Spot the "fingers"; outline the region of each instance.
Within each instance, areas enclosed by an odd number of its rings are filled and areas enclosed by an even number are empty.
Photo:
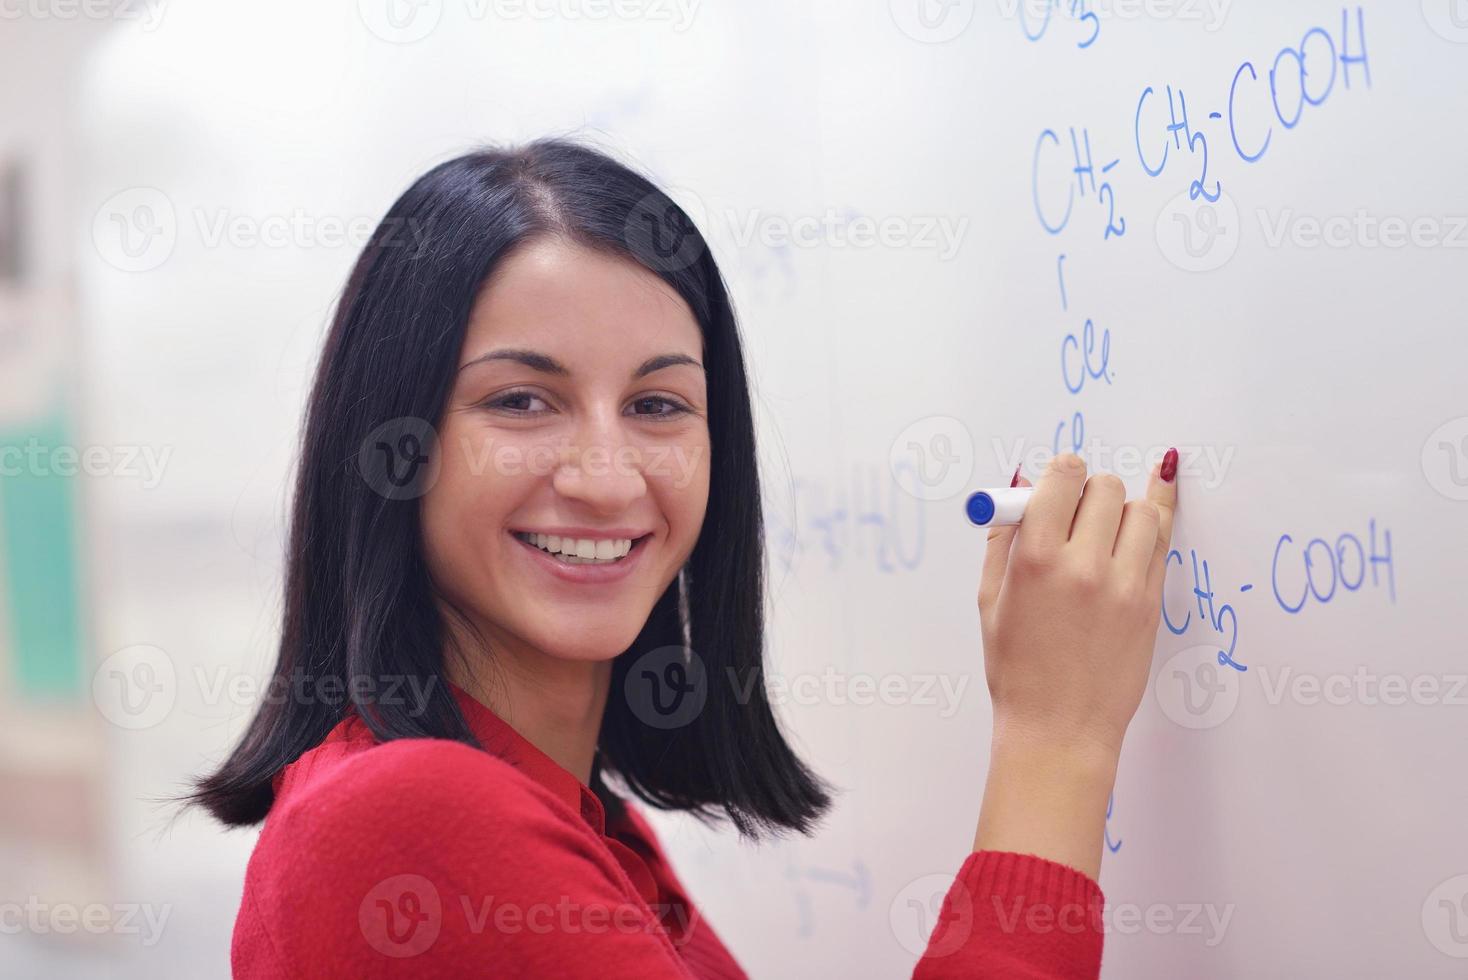
[[[1149,590],[1160,590],[1165,574],[1165,562],[1171,546],[1172,532],[1178,497],[1176,479],[1177,449],[1170,449],[1160,465],[1152,469],[1145,498],[1158,509],[1158,522],[1147,579]]]
[[[1059,551],[1069,540],[1072,526],[1085,483],[1086,468],[1079,456],[1067,453],[1053,457],[1027,506],[1023,522],[1024,532],[1020,535],[1018,547],[1033,555],[1052,554]]]
[[[1086,480],[1070,536],[1072,547],[1089,554],[1099,568],[1111,560],[1117,539],[1125,498],[1125,486],[1116,475],[1097,473]]]
[[[1160,510],[1150,497],[1126,502],[1117,536],[1113,555],[1119,574],[1124,576],[1129,586],[1142,587],[1150,581],[1151,566],[1158,537]]]
[[[1007,567],[1009,555],[1018,525],[994,526],[988,532],[987,541],[978,597],[981,614],[997,600]],[[1018,470],[1011,486],[1032,486],[1029,480],[1018,475]]]

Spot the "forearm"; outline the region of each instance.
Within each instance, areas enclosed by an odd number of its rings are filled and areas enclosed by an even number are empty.
[[[1116,772],[1116,754],[1102,747],[1069,748],[1044,741],[1039,737],[1008,732],[996,726],[988,775],[973,850],[1007,851],[1031,854],[1075,868],[1095,880],[1099,878],[1107,805]]]

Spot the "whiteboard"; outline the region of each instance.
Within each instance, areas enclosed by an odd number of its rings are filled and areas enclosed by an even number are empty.
[[[1179,510],[1152,681],[1127,741],[1107,826],[1105,977],[1450,977],[1468,970],[1468,835],[1463,834],[1467,657],[1458,596],[1468,575],[1467,190],[1468,8],[1461,0],[951,2],[666,2],[623,17],[491,17],[483,4],[427,2],[422,35],[338,10],[177,4],[164,31],[120,33],[99,56],[89,87],[89,201],[120,187],[163,182],[181,218],[173,259],[145,284],[104,269],[86,274],[93,357],[127,365],[134,381],[192,371],[199,389],[160,384],[157,398],[179,400],[170,445],[232,447],[173,473],[200,514],[227,505],[238,540],[265,543],[277,531],[287,452],[327,308],[355,254],[348,248],[231,249],[202,241],[193,208],[223,201],[252,216],[307,206],[375,215],[426,166],[482,141],[581,131],[654,173],[712,239],[736,299],[756,387],[770,544],[771,674],[779,712],[801,753],[842,790],[818,836],[752,847],[676,815],[651,814],[692,896],[753,977],[906,975],[945,887],[968,853],[981,800],[990,719],[974,600],[985,538],[962,519],[963,491],[1006,482],[1018,461],[1033,478],[1053,448],[1073,446],[1141,492],[1145,466],[1174,444],[1182,450]],[[215,333],[269,354],[216,365],[168,339],[206,313]],[[180,718],[224,747],[248,714],[200,707]],[[198,408],[198,390],[219,385],[269,410],[265,420]],[[119,519],[153,520],[179,499],[139,495],[110,502]],[[240,658],[201,637],[177,657]],[[244,870],[238,848],[215,872],[228,881]],[[261,632],[269,618],[241,606],[235,614]],[[261,79],[257,45],[278,53]]]

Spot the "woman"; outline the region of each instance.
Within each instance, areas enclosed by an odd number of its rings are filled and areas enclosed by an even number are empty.
[[[236,976],[742,977],[743,972],[681,886],[643,815],[608,788],[608,775],[649,805],[730,819],[744,836],[812,828],[830,804],[827,788],[787,746],[766,700],[763,676],[763,537],[750,399],[733,311],[712,255],[684,213],[647,180],[590,148],[545,139],[517,149],[475,152],[433,168],[397,201],[356,264],[328,336],[307,412],[289,544],[282,643],[271,690],[238,747],[193,795],[226,825],[265,824],[248,868],[231,956]],[[1095,976],[1101,955],[1099,865],[1106,805],[1123,736],[1147,681],[1175,497],[1171,451],[1142,501],[1127,502],[1115,477],[1090,477],[1077,457],[1059,457],[1040,480],[1023,528],[991,532],[978,598],[995,729],[990,769],[972,854],[962,863],[916,976]]]

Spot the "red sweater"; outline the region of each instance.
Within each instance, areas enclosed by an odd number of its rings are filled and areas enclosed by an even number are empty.
[[[510,977],[657,980],[746,976],[674,874],[652,829],[630,802],[611,820],[596,795],[473,697],[451,685],[465,718],[488,752],[444,739],[405,739],[379,744],[354,714],[274,778],[276,798],[249,862],[233,938],[232,963],[235,978]],[[1095,881],[1075,870],[1031,855],[981,851],[966,856],[942,905],[939,920],[913,976],[917,978],[1095,978],[1102,949],[1101,892]]]

